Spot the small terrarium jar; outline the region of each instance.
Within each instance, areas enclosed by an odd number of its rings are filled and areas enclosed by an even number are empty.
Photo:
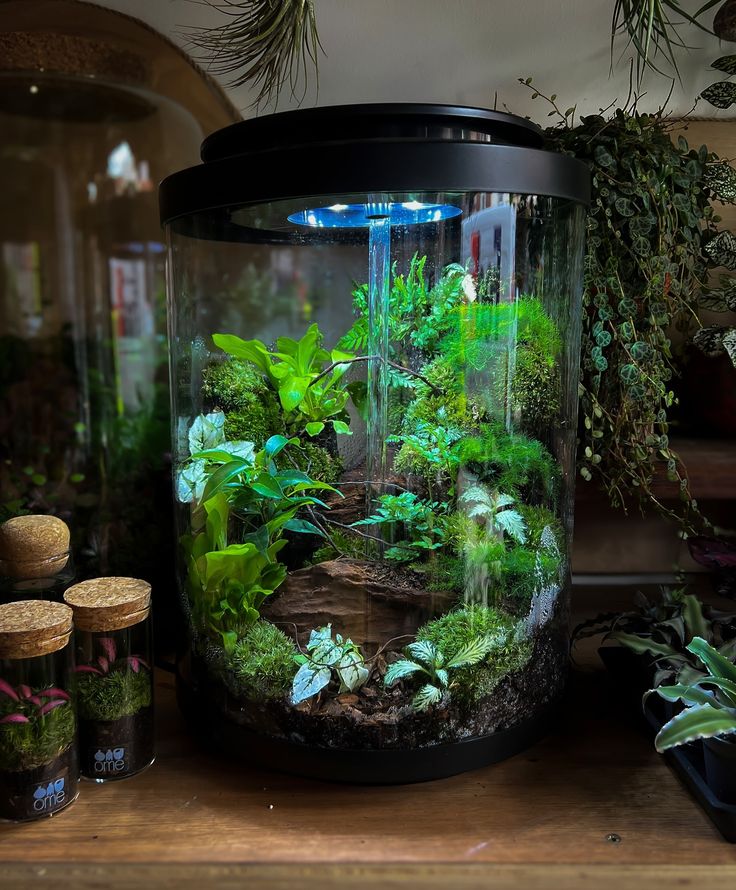
[[[34,600],[0,605],[0,819],[20,821],[53,815],[76,799],[78,792],[78,765],[75,712],[70,689],[73,680],[72,611],[65,604]]]
[[[65,522],[56,516],[46,515],[25,515],[11,518],[0,525],[0,600],[5,603],[31,599],[62,601],[64,591],[75,581],[75,571],[70,548],[70,531]]]
[[[153,684],[152,667],[152,637],[150,616],[151,588],[147,582],[133,578],[105,577],[82,582],[69,588],[64,595],[65,602],[74,609],[76,665],[75,689],[79,724],[81,774],[86,778],[101,782],[127,778],[148,767],[154,760]]]

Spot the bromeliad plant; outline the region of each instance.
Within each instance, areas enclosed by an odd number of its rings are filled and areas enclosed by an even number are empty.
[[[450,673],[460,668],[477,664],[483,660],[493,646],[492,637],[478,637],[461,648],[449,660],[431,641],[423,640],[411,644],[404,649],[407,657],[390,664],[384,679],[385,686],[390,687],[400,680],[411,677],[424,682],[412,699],[412,705],[416,711],[422,712],[439,703],[446,696],[451,694],[452,683]]]
[[[75,717],[69,693],[57,687],[50,687],[34,690],[24,683],[15,687],[0,679],[0,768],[10,771],[29,770],[48,763],[65,751],[73,742],[75,730]]]
[[[312,697],[326,687],[335,676],[339,683],[339,692],[353,692],[364,684],[370,676],[370,672],[359,649],[349,638],[345,639],[337,632],[333,641],[331,624],[316,630],[312,630],[307,646],[307,654],[300,654],[294,658],[300,666],[294,677],[290,702],[295,705]]]
[[[101,651],[93,663],[79,665],[75,668],[77,705],[79,715],[82,719],[108,721],[134,715],[143,708],[150,706],[152,697],[152,682],[149,664],[139,655],[119,657],[115,640],[111,637],[98,637],[97,642]]]
[[[663,726],[655,738],[655,746],[659,752],[699,739],[718,738],[734,739],[736,732],[736,664],[711,646],[701,637],[695,637],[687,646],[688,651],[697,657],[705,668],[687,682],[681,682],[671,686],[661,686],[649,691],[644,698],[655,693],[668,702],[683,702],[687,707]]]

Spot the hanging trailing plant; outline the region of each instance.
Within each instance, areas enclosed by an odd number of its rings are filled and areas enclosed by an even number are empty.
[[[625,507],[632,498],[677,520],[690,532],[704,522],[689,491],[686,472],[669,442],[669,416],[677,400],[674,381],[677,372],[670,338],[673,328],[688,336],[700,327],[697,314],[701,299],[714,304],[720,294],[706,286],[711,266],[736,264],[736,239],[728,232],[719,233],[712,199],[732,201],[736,192],[736,174],[704,146],[692,150],[682,136],[672,141],[672,125],[661,110],[655,114],[639,113],[634,103],[611,113],[577,117],[574,107],[561,112],[554,97],[542,96],[528,78],[520,82],[550,103],[561,124],[546,130],[549,146],[588,162],[592,173],[592,202],[589,212],[584,284],[584,313],[581,361],[579,470],[584,479],[600,481],[614,505]],[[652,483],[662,471],[680,487],[682,510],[670,509],[657,498]],[[723,299],[734,297],[729,283]]]
[[[313,0],[203,0],[206,4],[224,17],[222,23],[213,27],[195,30],[188,35],[191,43],[199,53],[194,56],[207,67],[210,72],[226,78],[228,87],[237,87],[249,83],[259,89],[253,104],[254,108],[277,100],[282,89],[288,83],[292,96],[296,96],[301,82],[304,88],[298,100],[303,99],[307,89],[309,68],[313,67],[318,85],[318,55],[322,48],[318,34]]]
[[[691,48],[683,40],[678,29],[681,25],[691,25],[708,34],[713,33],[698,20],[704,13],[719,4],[722,0],[708,0],[693,14],[683,8],[679,0],[615,0],[611,26],[611,63],[613,68],[615,42],[618,35],[625,34],[628,38],[624,52],[632,46],[636,55],[636,81],[639,86],[646,70],[650,69],[662,74],[668,70],[679,78],[676,50]],[[665,71],[659,66],[664,62]]]

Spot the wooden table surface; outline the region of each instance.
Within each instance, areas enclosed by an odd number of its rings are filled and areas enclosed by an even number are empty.
[[[626,714],[611,706],[611,687],[605,672],[574,673],[558,727],[539,745],[501,764],[453,778],[411,786],[363,787],[332,785],[262,771],[249,766],[246,753],[238,764],[201,752],[188,735],[174,702],[173,677],[158,674],[159,745],[157,762],[144,774],[131,780],[99,786],[84,782],[76,804],[49,820],[0,828],[0,886],[23,888],[50,885],[83,888],[239,887],[292,890],[306,881],[322,887],[445,888],[606,888],[736,887],[736,847],[725,842]]]

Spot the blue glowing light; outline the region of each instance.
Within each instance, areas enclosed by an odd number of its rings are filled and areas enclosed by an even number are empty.
[[[305,226],[321,228],[355,228],[368,226],[371,220],[389,218],[391,225],[412,225],[436,222],[458,216],[463,212],[460,207],[444,204],[426,204],[415,201],[398,203],[335,204],[330,206],[303,210],[288,216],[289,222]]]

